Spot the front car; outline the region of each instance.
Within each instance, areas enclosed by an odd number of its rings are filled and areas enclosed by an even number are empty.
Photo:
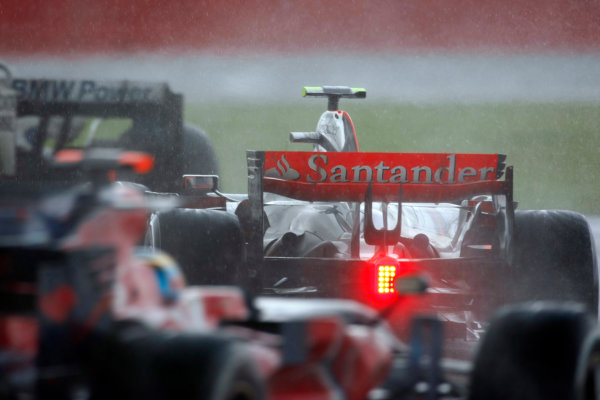
[[[400,331],[405,330],[412,315],[422,311],[434,311],[453,327],[453,335],[465,339],[478,339],[483,323],[495,307],[504,301],[504,285],[509,276],[508,261],[513,215],[512,186],[512,167],[505,168],[503,154],[420,154],[336,152],[248,152],[249,184],[249,199],[246,212],[238,212],[243,229],[247,232],[249,268],[257,272],[256,287],[263,292],[288,295],[353,298],[381,310],[396,302],[395,278],[411,275],[422,275],[430,286],[423,300],[405,299],[389,319]],[[287,173],[274,173],[283,169]]]

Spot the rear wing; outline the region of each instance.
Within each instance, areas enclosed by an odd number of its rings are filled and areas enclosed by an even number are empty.
[[[17,94],[19,115],[62,114],[68,111],[76,114],[98,116],[130,116],[132,112],[139,111],[144,108],[167,108],[172,103],[180,103],[183,96],[171,92],[166,83],[137,82],[124,80],[120,81],[77,80],[61,79],[42,79],[14,78],[11,84],[12,88]]]
[[[69,141],[73,142],[70,131],[73,119],[79,117],[105,119],[131,119],[131,126],[128,130],[129,135],[125,143],[116,139],[110,139],[105,143],[91,142],[80,146],[114,147],[147,152],[154,156],[156,168],[139,181],[158,191],[175,192],[179,190],[181,176],[184,172],[181,155],[183,150],[183,96],[171,91],[166,83],[156,83],[121,80],[115,81],[93,80],[13,78],[11,87],[17,94],[17,117],[38,117],[32,148],[22,159],[17,170],[19,175],[26,178],[47,177],[45,173],[46,168],[43,164],[43,148],[48,137],[49,121],[56,116],[62,119],[62,127],[54,145],[55,152],[63,148]]]
[[[397,201],[398,186],[402,186],[402,200],[406,202],[454,202],[480,195],[506,194],[512,191],[512,180],[500,180],[505,171],[505,156],[500,154],[408,153],[329,153],[268,151],[266,152],[248,152],[248,166],[255,169],[251,173],[262,180],[260,191],[273,193],[300,200],[311,201],[363,201],[368,186],[372,185],[374,201]]]
[[[368,187],[372,187],[372,201],[398,202],[401,187],[401,202],[458,202],[482,195],[492,195],[499,218],[503,220],[505,229],[503,241],[506,251],[510,243],[514,216],[513,203],[513,169],[505,164],[506,156],[499,154],[417,153],[413,154],[395,153],[374,153],[247,151],[248,171],[248,194],[251,206],[251,218],[256,224],[253,229],[257,237],[250,240],[252,249],[247,256],[258,261],[262,260],[263,204],[263,193],[268,192],[304,201],[343,201],[364,202]]]

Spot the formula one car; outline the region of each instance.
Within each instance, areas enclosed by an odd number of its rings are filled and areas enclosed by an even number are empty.
[[[115,148],[140,151],[152,154],[157,167],[144,176],[133,175],[116,177],[120,179],[137,181],[155,191],[176,192],[180,190],[180,178],[183,173],[206,174],[218,174],[217,159],[207,134],[195,127],[182,122],[183,96],[171,91],[167,84],[129,81],[110,81],[55,79],[29,79],[9,77],[9,87],[5,90],[12,90],[14,100],[7,104],[16,103],[15,125],[18,130],[12,157],[22,179],[53,179],[47,173],[54,154],[65,148]],[[11,145],[5,145],[5,150],[12,149]]]
[[[352,298],[381,309],[394,300],[393,278],[418,273],[429,281],[428,297],[421,302],[409,302],[389,320],[401,330],[407,326],[406,309],[437,312],[457,338],[478,340],[492,311],[501,305],[526,300],[569,300],[581,302],[596,316],[598,309],[598,284],[596,260],[589,226],[582,215],[565,211],[518,211],[513,196],[513,168],[505,165],[506,156],[500,154],[360,153],[354,126],[348,113],[337,109],[340,98],[365,98],[366,90],[343,87],[306,87],[303,95],[328,97],[328,109],[320,118],[315,132],[291,132],[290,139],[294,142],[313,143],[314,152],[278,151],[248,151],[248,196],[227,195],[221,206],[236,214],[245,233],[248,264],[246,275],[238,278],[251,283],[256,292],[284,295]],[[197,247],[192,211],[175,210],[165,214],[154,215],[150,231],[150,244],[181,255],[182,266],[193,276],[198,259],[190,249]],[[237,275],[213,269],[215,281]]]
[[[318,293],[359,299],[372,305],[385,304],[393,289],[390,284],[392,277],[417,271],[428,277],[430,286],[426,309],[434,308],[450,322],[464,322],[468,335],[478,335],[481,324],[498,305],[517,301],[537,299],[570,300],[582,302],[596,315],[598,310],[598,278],[593,242],[587,222],[581,215],[562,211],[516,211],[513,196],[513,168],[505,165],[506,156],[495,154],[435,154],[359,153],[356,133],[349,115],[337,109],[339,98],[365,98],[366,90],[340,87],[304,88],[304,95],[328,97],[328,110],[320,117],[315,133],[291,132],[291,141],[314,143],[314,152],[248,152],[250,218],[246,223],[248,232],[265,232],[249,238],[249,250],[262,276],[262,287],[270,287],[285,276],[288,287],[314,287]]]

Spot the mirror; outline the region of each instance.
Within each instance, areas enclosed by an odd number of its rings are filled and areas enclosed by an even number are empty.
[[[184,189],[190,191],[213,192],[218,190],[218,175],[183,175],[184,183]]]

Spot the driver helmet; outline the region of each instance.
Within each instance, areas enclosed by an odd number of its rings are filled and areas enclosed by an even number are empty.
[[[165,303],[172,303],[177,300],[181,291],[186,285],[184,276],[177,262],[169,255],[161,250],[150,248],[138,248],[135,253],[136,257],[146,262],[148,266],[152,268],[156,280],[160,295]]]

